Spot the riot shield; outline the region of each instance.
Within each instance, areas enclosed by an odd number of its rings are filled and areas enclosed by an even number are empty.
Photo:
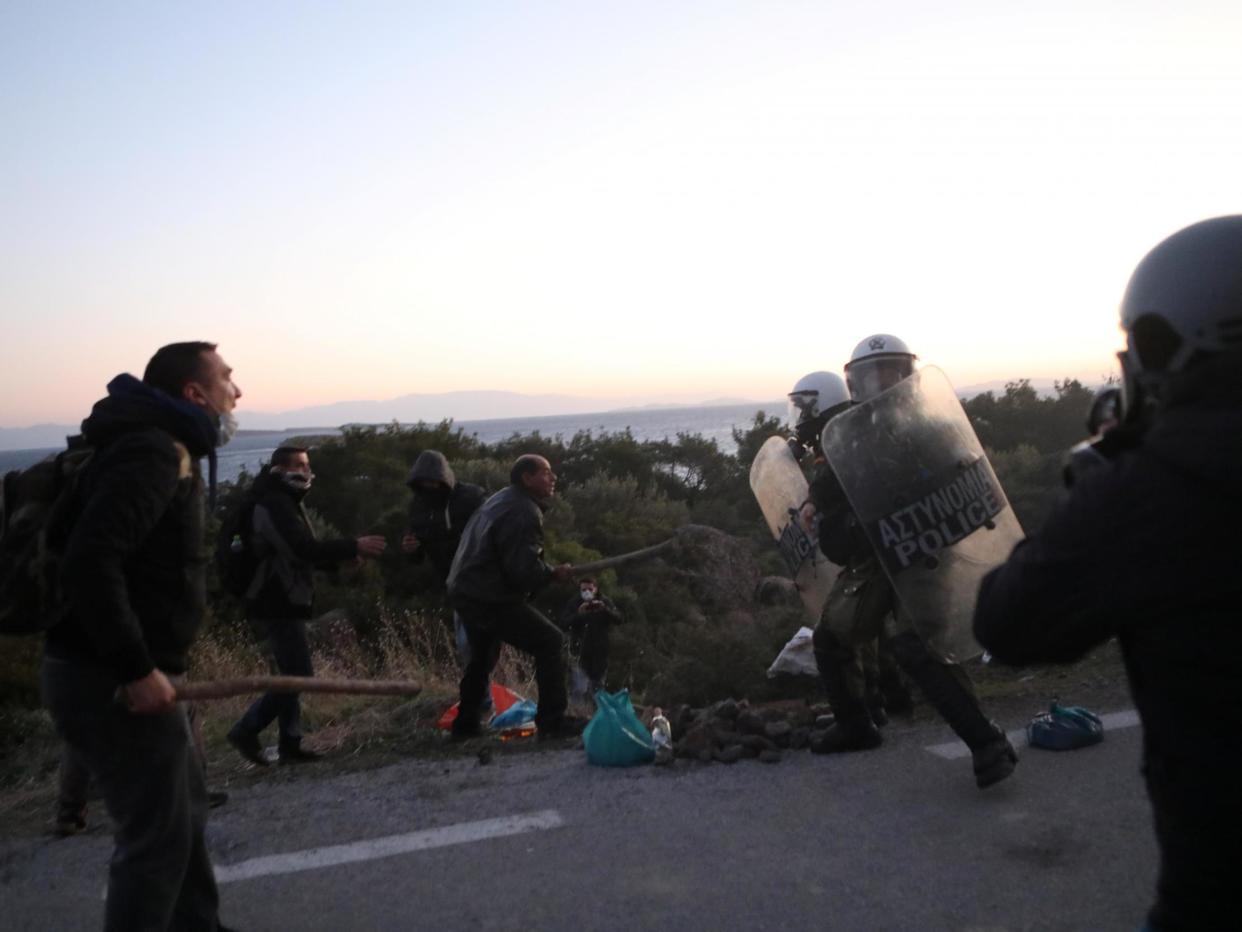
[[[829,593],[840,569],[824,557],[816,541],[806,533],[798,517],[799,507],[807,499],[808,483],[786,440],[774,435],[766,441],[753,461],[750,471],[750,485],[800,594],[807,613],[813,624],[818,622]]]
[[[980,581],[987,572],[1004,562],[1024,534],[959,400],[942,370],[927,366],[881,394],[831,419],[821,434],[826,455],[898,595],[899,605],[931,648],[945,660],[961,661],[981,653],[972,635],[972,618]]]

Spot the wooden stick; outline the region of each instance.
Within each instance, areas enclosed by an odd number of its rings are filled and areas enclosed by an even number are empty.
[[[421,692],[421,684],[407,681],[382,681],[349,679],[339,680],[311,677],[285,676],[252,676],[211,681],[183,682],[176,686],[177,699],[183,701],[203,701],[268,692],[291,693],[340,693],[362,695],[395,695],[414,696]]]
[[[627,563],[654,557],[667,550],[676,542],[677,538],[671,538],[664,542],[635,551],[582,564],[572,566],[572,574],[576,576],[588,573],[592,573],[622,565]]]

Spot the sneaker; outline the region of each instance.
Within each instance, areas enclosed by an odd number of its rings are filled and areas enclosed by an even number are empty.
[[[972,752],[973,768],[978,788],[983,789],[1001,781],[1012,774],[1018,761],[1017,753],[1006,737],[1002,737]]]
[[[296,743],[287,743],[279,745],[279,763],[283,765],[290,764],[312,763],[321,760],[324,755],[320,753],[303,748],[300,741]]]
[[[269,763],[264,754],[263,748],[257,736],[240,730],[236,726],[227,733],[226,738],[231,745],[248,761],[258,766],[266,767]]]

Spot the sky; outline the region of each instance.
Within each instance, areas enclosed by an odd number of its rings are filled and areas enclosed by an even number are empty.
[[[1132,267],[1159,239],[1200,218],[1242,211],[1242,6],[1232,2],[792,2],[161,3],[0,0],[0,428],[79,420],[116,372],[139,372],[157,346],[186,338],[217,341],[244,392],[238,415],[341,401],[476,389],[591,396],[619,403],[782,397],[804,372],[841,368],[860,339],[894,332],[959,385],[1022,377],[1097,380],[1115,369],[1117,305]]]

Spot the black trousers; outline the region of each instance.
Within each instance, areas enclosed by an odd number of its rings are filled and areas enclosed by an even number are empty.
[[[465,627],[470,642],[471,656],[461,680],[458,720],[466,730],[476,726],[492,672],[498,659],[501,643],[507,643],[531,655],[535,663],[536,683],[539,691],[535,722],[538,728],[555,727],[562,719],[568,704],[563,659],[563,636],[558,627],[527,603],[480,603],[458,597],[452,602]]]
[[[61,737],[86,764],[101,791],[115,826],[115,847],[110,864],[105,919],[106,930],[178,930],[214,932],[217,928],[218,893],[204,839],[207,807],[203,769],[193,750],[185,708],[179,705],[166,712],[150,715],[135,715],[113,700],[120,682],[110,670],[82,661],[68,661],[47,657],[42,668],[43,697]]]
[[[295,619],[264,619],[251,621],[264,640],[269,659],[276,673],[291,676],[313,676],[311,655],[306,633],[306,621]],[[302,733],[299,696],[295,693],[265,693],[250,706],[235,727],[248,734],[257,735],[273,721],[278,720],[279,740],[281,745],[300,744]]]

